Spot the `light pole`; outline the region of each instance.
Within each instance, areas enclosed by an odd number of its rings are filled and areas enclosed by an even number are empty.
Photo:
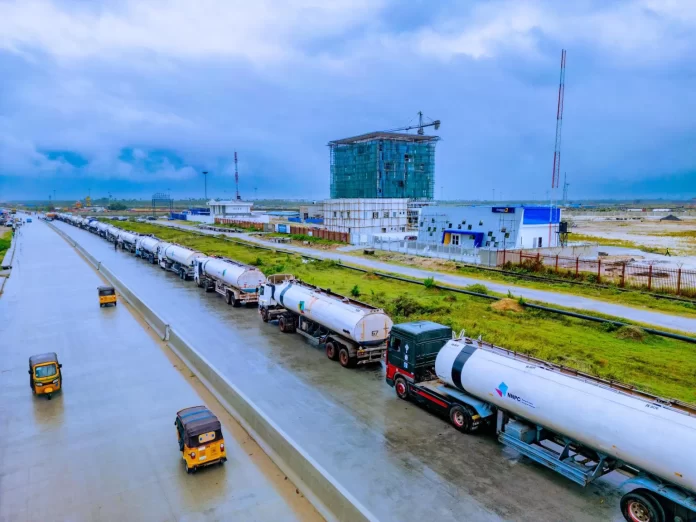
[[[205,193],[204,191],[205,197],[205,202],[207,203],[208,198],[207,197],[207,177],[208,171],[202,171],[202,173],[204,176],[204,183]]]

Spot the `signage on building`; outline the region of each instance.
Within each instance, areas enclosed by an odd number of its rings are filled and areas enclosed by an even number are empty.
[[[515,213],[515,207],[492,207],[492,212],[495,213]]]

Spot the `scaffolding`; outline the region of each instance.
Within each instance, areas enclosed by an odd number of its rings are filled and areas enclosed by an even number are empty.
[[[440,137],[434,136],[414,135],[402,133],[376,132],[355,137],[330,142],[331,185],[330,189],[331,199],[354,198],[405,198],[419,200],[433,200],[434,191],[435,146]]]

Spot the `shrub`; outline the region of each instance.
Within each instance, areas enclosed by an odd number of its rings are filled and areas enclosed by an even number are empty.
[[[481,284],[473,284],[466,287],[466,290],[477,293],[481,294],[488,295],[489,291],[487,287],[485,285]]]
[[[251,263],[251,265],[259,267],[264,265],[263,260],[259,257],[257,257],[256,260]]]
[[[435,285],[435,281],[433,277],[429,277],[424,280],[424,285],[426,289],[430,289],[434,287]]]
[[[354,285],[350,292],[352,296],[356,298],[360,296],[360,291],[358,285]]]

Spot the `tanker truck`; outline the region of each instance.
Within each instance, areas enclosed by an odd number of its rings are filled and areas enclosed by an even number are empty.
[[[616,469],[631,477],[622,486],[629,490],[620,500],[622,515],[630,522],[685,522],[696,518],[696,406],[657,397],[613,381],[609,381],[460,335],[453,339],[451,328],[427,320],[395,325],[391,330],[387,355],[386,382],[395,388],[398,398],[413,401],[447,418],[460,431],[470,433],[487,426],[493,427],[500,442],[532,460],[557,472],[583,486]]]
[[[195,259],[199,257],[206,257],[202,253],[194,251],[180,245],[167,243],[158,247],[158,261],[161,268],[178,274],[181,279],[186,280],[194,277],[194,273],[193,263]]]
[[[269,277],[267,283],[261,286],[259,298],[259,312],[263,321],[267,322],[277,319],[280,332],[297,332],[307,338],[315,346],[323,347],[328,358],[334,360],[338,360],[343,367],[353,367],[359,364],[377,363],[381,361],[386,348],[386,341],[393,323],[384,311],[367,304],[334,293],[329,289],[322,289],[305,283],[288,274],[276,274]]]
[[[146,260],[152,264],[157,264],[157,254],[159,245],[163,243],[162,241],[152,236],[139,236],[136,242],[135,252],[135,256]]]
[[[110,242],[116,242],[118,239],[119,234],[121,230],[118,228],[112,225],[107,225],[105,238]]]
[[[107,238],[107,230],[109,229],[110,225],[107,224],[100,221],[97,225],[97,232],[100,237]]]
[[[117,240],[117,244],[124,250],[134,253],[136,249],[136,242],[139,236],[135,233],[124,230],[119,230],[119,232]]]
[[[93,219],[89,222],[88,229],[89,231],[95,233],[99,232],[98,231],[98,227],[99,221],[95,220],[97,219]]]
[[[227,303],[237,307],[243,304],[258,303],[259,289],[266,279],[263,273],[255,267],[243,264],[230,259],[219,257],[199,257],[194,260],[194,279],[199,288],[204,288],[207,292],[213,290],[224,297]]]

